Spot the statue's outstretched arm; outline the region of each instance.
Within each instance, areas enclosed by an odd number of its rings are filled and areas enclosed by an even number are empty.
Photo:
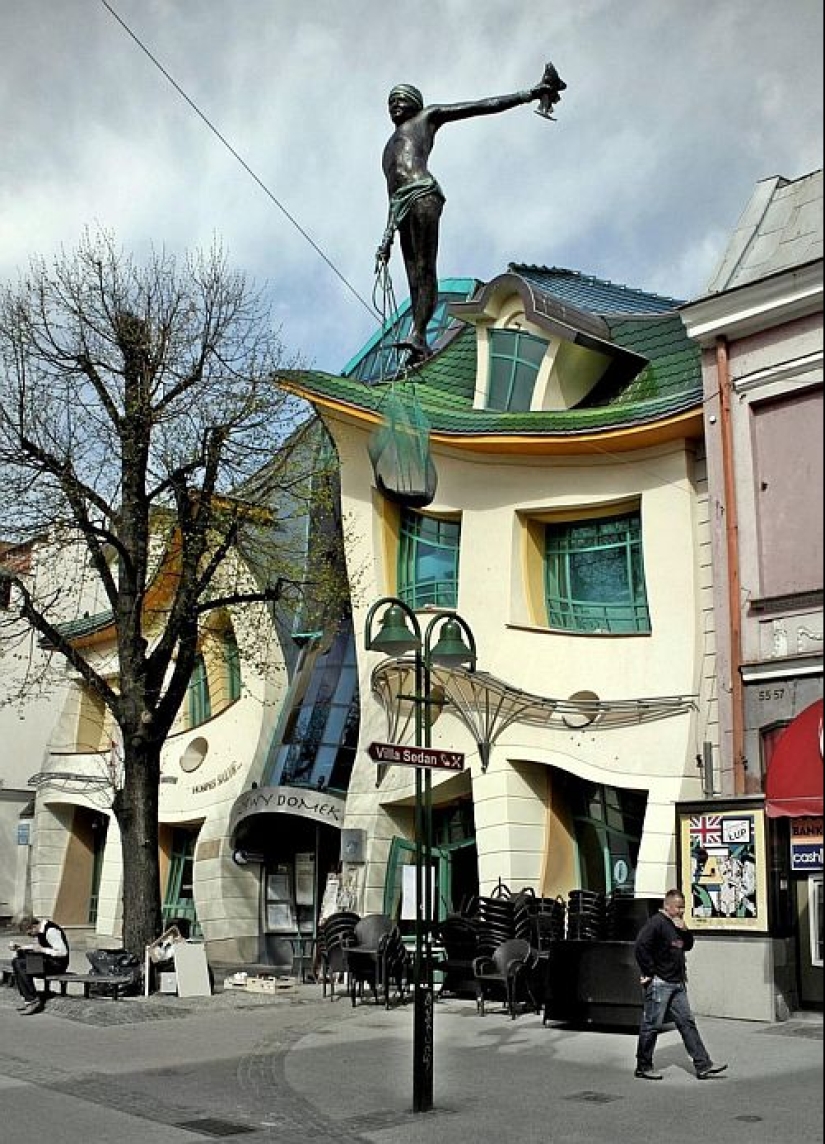
[[[499,113],[541,99],[541,114],[549,117],[549,111],[560,98],[560,93],[567,87],[553,65],[549,62],[545,67],[541,81],[534,87],[510,94],[492,97],[476,101],[439,105],[431,105],[424,110],[433,126],[437,127],[444,123],[479,116]]]

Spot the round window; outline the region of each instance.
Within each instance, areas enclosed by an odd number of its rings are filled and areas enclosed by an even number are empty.
[[[582,729],[593,723],[599,717],[600,712],[597,706],[600,702],[599,697],[595,692],[588,690],[582,690],[570,695],[561,714],[563,722],[572,729]]]
[[[190,742],[184,751],[180,758],[180,767],[185,772],[193,772],[202,764],[209,750],[209,745],[206,739],[202,737],[197,737]]]

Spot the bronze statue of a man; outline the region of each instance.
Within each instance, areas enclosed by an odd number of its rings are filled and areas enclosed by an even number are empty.
[[[410,84],[399,84],[392,89],[388,98],[389,115],[396,128],[383,151],[383,166],[389,198],[389,210],[387,226],[376,254],[376,269],[380,270],[389,260],[394,233],[398,229],[409,289],[413,321],[409,338],[404,344],[410,364],[420,362],[431,353],[426,338],[427,326],[435,310],[438,289],[436,266],[440,217],[446,197],[427,166],[437,130],[445,123],[477,116],[494,114],[541,99],[541,112],[546,118],[566,86],[549,63],[539,84],[521,92],[464,103],[424,105],[421,92]]]

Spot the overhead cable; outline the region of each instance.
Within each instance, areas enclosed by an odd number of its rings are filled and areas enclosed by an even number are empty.
[[[306,240],[352,294],[367,310],[372,317],[376,317],[376,311],[349,282],[304,228],[279,200],[243,158],[201,110],[121,17],[107,0],[100,0],[103,5],[137,45],[141,49],[192,109],[241,165],[270,199]]]

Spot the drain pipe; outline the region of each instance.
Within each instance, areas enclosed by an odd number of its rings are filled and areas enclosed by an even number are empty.
[[[725,532],[728,590],[731,713],[731,741],[734,795],[746,794],[746,763],[744,751],[744,692],[741,673],[742,653],[741,620],[741,590],[739,552],[739,528],[733,458],[733,437],[730,406],[731,386],[728,343],[724,336],[716,339],[716,368],[720,407],[721,448],[725,505]]]

